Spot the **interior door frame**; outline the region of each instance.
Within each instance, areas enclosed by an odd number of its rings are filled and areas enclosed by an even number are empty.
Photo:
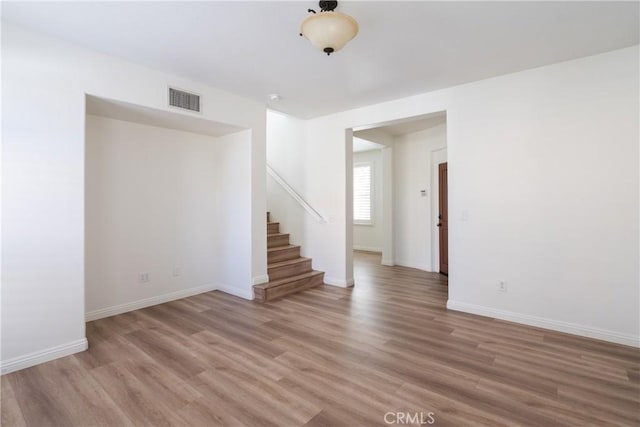
[[[448,193],[448,162],[443,162],[438,164],[438,214],[437,219],[439,249],[439,257],[438,272],[448,276],[449,272],[449,224]],[[443,251],[442,246],[443,239],[446,244],[445,252],[446,251],[446,266],[443,270],[442,253]],[[443,170],[446,177],[446,193],[443,201],[442,182]],[[443,220],[442,212],[445,212],[444,221]],[[441,209],[444,204],[445,209]]]
[[[447,147],[446,146],[431,151],[431,168],[432,172],[431,181],[431,222],[430,226],[431,232],[431,272],[439,272],[439,228],[437,227],[439,210],[439,180],[438,165],[442,163],[448,162],[447,157]]]

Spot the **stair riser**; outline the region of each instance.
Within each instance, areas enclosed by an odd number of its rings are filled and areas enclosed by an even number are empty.
[[[256,299],[263,301],[271,301],[278,298],[323,284],[324,273],[308,278],[288,283],[277,287],[264,289],[260,296],[256,295]]]
[[[300,247],[292,247],[294,248],[289,248],[273,252],[268,252],[268,263],[274,263],[294,259],[300,257]]]
[[[263,289],[255,288],[254,289],[254,299],[259,302],[265,302],[265,293]]]
[[[268,275],[270,281],[274,281],[282,278],[294,276],[308,272],[312,271],[312,261],[313,260],[309,259],[295,264],[272,268],[268,268]]]
[[[289,245],[289,235],[279,235],[277,236],[268,236],[267,241],[267,247],[270,248],[281,246],[285,246]]]
[[[267,234],[274,234],[279,233],[279,223],[274,223],[270,224],[267,224]]]

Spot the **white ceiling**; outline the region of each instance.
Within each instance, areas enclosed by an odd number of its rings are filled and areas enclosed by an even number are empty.
[[[260,2],[12,2],[2,1],[3,19],[112,55],[209,84],[213,86],[269,104],[274,109],[300,117],[308,118],[566,60],[639,44],[639,2],[382,2],[360,1],[340,2],[337,10],[352,15],[361,24],[358,36],[341,51],[328,57],[298,35],[300,22],[306,17],[308,8],[317,8],[316,1]],[[283,99],[276,103],[268,103],[270,93],[279,93]]]
[[[353,152],[361,152],[381,149],[385,147],[384,145],[376,143],[371,141],[356,137],[353,137]]]
[[[404,119],[386,123],[374,124],[365,127],[359,130],[354,130],[353,135],[353,152],[359,152],[380,149],[394,144],[395,138],[401,136],[426,130],[446,123],[446,113],[440,112],[419,117]]]
[[[446,123],[446,114],[440,114],[432,117],[418,119],[398,121],[393,123],[383,125],[373,128],[379,131],[382,131],[394,137],[419,132]],[[367,132],[366,130],[361,132]]]
[[[93,96],[87,96],[86,107],[88,114],[100,116],[143,124],[147,125],[208,135],[216,137],[237,132],[242,130],[242,128],[212,121],[186,114],[178,110],[174,112],[170,112],[132,104],[119,101],[110,100]]]
[[[367,125],[354,129],[353,135],[354,137],[354,151],[365,151],[360,149],[361,145],[358,145],[359,150],[356,150],[356,139],[368,142],[375,143],[381,146],[375,148],[381,148],[394,142],[396,137],[426,130],[446,123],[446,112],[438,112],[381,123],[375,123]]]

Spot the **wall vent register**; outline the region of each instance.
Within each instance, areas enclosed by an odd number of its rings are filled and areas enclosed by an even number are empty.
[[[169,88],[169,105],[175,107],[191,111],[200,112],[201,105],[200,104],[200,96],[195,94],[172,88]]]

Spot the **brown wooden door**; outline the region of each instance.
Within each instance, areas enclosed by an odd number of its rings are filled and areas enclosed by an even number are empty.
[[[439,249],[440,271],[443,274],[448,275],[448,196],[447,163],[439,164],[439,220],[438,224],[439,230]]]

